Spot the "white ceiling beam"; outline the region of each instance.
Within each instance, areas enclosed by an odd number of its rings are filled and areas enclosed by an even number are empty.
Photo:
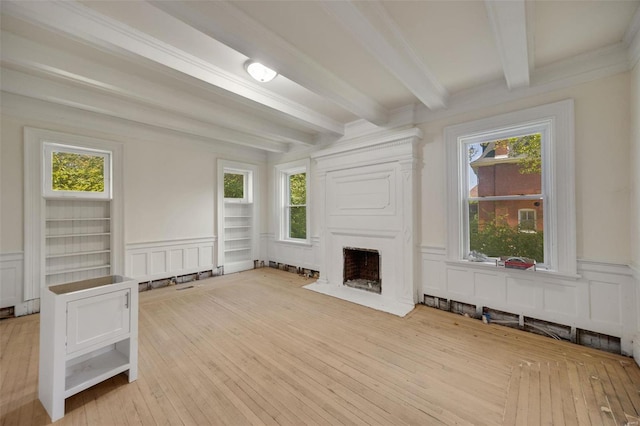
[[[387,124],[388,112],[375,101],[342,80],[316,62],[310,57],[248,15],[230,2],[223,1],[205,2],[194,2],[154,1],[153,5],[239,52],[249,57],[260,61],[276,70],[281,74],[311,91],[333,102],[352,113],[379,126]]]
[[[259,85],[238,77],[210,63],[147,34],[73,1],[22,2],[6,0],[3,4],[3,12],[27,21],[108,49],[119,53],[124,52],[133,57],[141,57],[222,89],[239,96],[281,112],[323,131],[339,135],[343,135],[344,125],[305,106],[285,98]]]
[[[2,90],[5,92],[32,98],[121,119],[196,136],[210,140],[236,144],[271,152],[283,153],[289,150],[288,144],[216,126],[193,119],[179,116],[173,113],[123,100],[117,97],[102,94],[95,91],[57,82],[27,74],[8,68],[2,68]]]
[[[529,45],[530,39],[527,32],[527,18],[525,0],[485,0],[485,5],[498,51],[502,64],[507,86],[510,90],[530,85],[530,64]]]
[[[448,95],[447,91],[418,56],[402,34],[401,30],[389,15],[379,1],[339,1],[325,0],[321,2],[325,9],[354,36],[357,41],[372,55],[427,107],[433,110],[445,108]]]
[[[0,54],[3,64],[32,71],[96,90],[100,92],[170,111],[174,113],[235,130],[280,141],[313,146],[315,139],[312,134],[278,125],[271,121],[230,109],[194,96],[184,92],[161,85],[152,83],[145,79],[128,74],[109,67],[103,66],[66,52],[48,47],[9,33],[2,31],[2,50]]]

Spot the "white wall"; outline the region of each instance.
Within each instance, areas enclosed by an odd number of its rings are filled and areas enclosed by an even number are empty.
[[[631,215],[630,227],[631,243],[631,266],[633,270],[635,280],[636,296],[636,310],[640,312],[640,62],[637,62],[631,73],[631,107],[630,111],[631,123],[631,152],[630,159],[631,171],[630,175],[631,195],[630,209]],[[634,341],[634,357],[637,363],[640,364],[640,314],[638,316],[637,332]]]
[[[255,150],[203,141],[89,113],[3,93],[0,156],[0,254],[13,261],[23,252],[23,128],[26,126],[120,142],[124,147],[124,184],[126,273],[134,273],[147,278],[157,272],[168,276],[187,271],[186,264],[198,269],[215,264],[214,244],[216,236],[216,159],[221,158],[259,164],[260,181],[266,181],[266,155]],[[132,267],[130,254],[146,253],[147,271],[142,271],[140,266]],[[267,209],[263,208],[261,217],[265,218]],[[161,260],[154,265],[150,263],[153,259]]]
[[[422,245],[433,247],[446,247],[445,163],[444,159],[443,130],[447,126],[570,98],[575,99],[576,149],[577,257],[583,259],[628,264],[630,259],[630,247],[629,216],[630,200],[629,179],[630,167],[627,159],[629,154],[630,102],[629,91],[630,77],[628,72],[566,89],[505,104],[421,125],[424,135],[424,168],[422,180]]]

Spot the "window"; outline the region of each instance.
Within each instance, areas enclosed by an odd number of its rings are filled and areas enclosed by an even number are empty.
[[[537,211],[532,209],[518,209],[518,224],[520,232],[537,232]]]
[[[521,135],[501,138],[499,133],[484,134],[480,137],[463,138],[460,142],[466,154],[465,165],[466,178],[465,198],[464,202],[468,215],[465,228],[468,232],[469,250],[480,252],[490,257],[511,256],[519,256],[534,259],[539,263],[544,263],[544,233],[542,229],[536,234],[535,219],[536,211],[543,212],[545,195],[542,183],[543,166],[541,152],[542,145],[546,138],[543,134],[544,128],[538,126],[510,130],[509,133],[520,131]]]
[[[245,198],[245,175],[240,173],[228,173],[224,172],[224,198],[227,199],[241,200]]]
[[[92,149],[45,142],[43,146],[44,150],[44,185],[43,192],[45,197],[52,198],[68,197],[100,199],[111,199],[111,152]]]
[[[308,161],[290,163],[276,167],[276,171],[278,175],[279,186],[280,222],[280,239],[301,242],[307,242],[309,237],[308,208],[307,210],[309,184],[308,179]]]
[[[447,217],[448,256],[450,260],[467,260],[470,251],[477,250],[491,257],[506,256],[518,256],[535,258],[540,269],[570,274],[576,274],[575,232],[573,110],[573,102],[569,100],[448,127],[445,131],[447,162],[451,165],[447,178]]]

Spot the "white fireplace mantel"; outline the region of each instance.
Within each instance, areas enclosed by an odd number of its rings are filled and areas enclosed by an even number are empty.
[[[416,242],[418,199],[418,186],[421,163],[418,153],[418,144],[422,136],[420,129],[411,128],[397,131],[387,131],[342,143],[314,153],[312,157],[316,162],[318,187],[317,196],[320,205],[319,224],[322,253],[320,261],[320,278],[316,283],[310,284],[306,288],[396,315],[403,316],[412,310],[418,300],[417,246]],[[380,276],[382,284],[381,295],[344,285],[343,268],[344,264],[343,251],[344,247],[352,247],[377,250],[381,258]]]

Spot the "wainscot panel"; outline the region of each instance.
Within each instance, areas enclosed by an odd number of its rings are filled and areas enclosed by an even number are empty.
[[[214,251],[216,236],[199,238],[126,244],[125,274],[139,282],[149,281],[176,276],[216,269]]]
[[[570,276],[540,271],[507,270],[489,265],[470,262],[453,262],[447,260],[445,248],[422,246],[421,251],[421,287],[423,295],[475,305],[479,311],[484,307],[568,326],[574,329],[581,329],[604,334],[620,338],[622,354],[632,355],[634,335],[638,334],[637,277],[630,266],[583,260],[578,260],[578,276]]]

